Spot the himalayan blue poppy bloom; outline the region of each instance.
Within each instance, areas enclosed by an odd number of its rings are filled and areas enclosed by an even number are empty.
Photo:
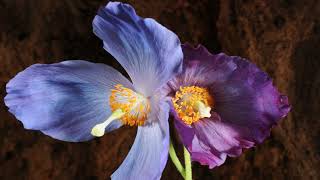
[[[124,68],[130,77],[131,82],[120,73],[107,65],[80,60],[71,60],[53,64],[36,64],[29,67],[15,76],[6,86],[7,94],[5,98],[5,103],[13,115],[21,121],[26,129],[39,130],[45,134],[59,140],[74,142],[86,141],[118,128],[123,125],[138,126],[137,136],[129,153],[122,164],[112,175],[112,179],[153,179],[159,179],[167,161],[169,144],[169,134],[168,119],[170,107],[160,90],[163,85],[176,74],[182,70],[182,64],[183,56],[180,41],[175,34],[152,19],[139,17],[131,6],[116,2],[110,2],[98,12],[93,21],[93,32],[103,41],[104,49],[112,55]]]
[[[172,97],[171,108],[175,118],[174,123],[181,140],[190,153],[192,160],[213,168],[224,163],[227,156],[235,157],[241,154],[243,148],[249,148],[263,141],[270,133],[270,128],[274,125],[289,112],[290,108],[287,97],[280,94],[272,84],[272,81],[269,76],[247,60],[236,56],[228,56],[222,53],[214,55],[208,52],[206,48],[200,45],[196,49],[187,44],[182,47],[184,55],[183,72],[170,81],[166,89],[168,95]]]

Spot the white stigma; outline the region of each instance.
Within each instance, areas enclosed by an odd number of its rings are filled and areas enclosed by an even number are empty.
[[[114,120],[121,118],[121,117],[126,113],[121,110],[122,109],[118,109],[116,110],[111,114],[109,118],[102,123],[97,124],[92,128],[91,133],[94,136],[99,137],[103,136],[105,132],[105,128]]]
[[[207,118],[211,117],[211,112],[210,114],[211,109],[210,107],[205,105],[202,101],[197,101],[195,104],[196,108],[200,114],[200,118]]]

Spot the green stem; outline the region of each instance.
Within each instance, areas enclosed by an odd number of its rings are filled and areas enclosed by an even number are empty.
[[[181,175],[182,175],[185,180],[186,178],[185,173],[185,169],[183,167],[176,154],[175,150],[173,146],[172,141],[170,141],[170,143],[169,154],[172,161]]]
[[[185,168],[185,180],[192,180],[192,173],[191,160],[190,155],[187,149],[184,146],[184,152]]]

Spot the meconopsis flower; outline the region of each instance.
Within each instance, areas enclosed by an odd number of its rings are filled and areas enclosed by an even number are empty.
[[[224,163],[227,156],[235,157],[241,154],[243,148],[248,148],[252,147],[257,143],[261,143],[270,133],[270,128],[274,125],[289,112],[290,108],[287,97],[280,94],[272,84],[272,81],[269,76],[247,60],[236,56],[228,56],[222,53],[214,55],[209,53],[206,48],[200,45],[196,49],[187,44],[182,46],[184,57],[183,72],[175,78],[168,82],[167,90],[172,99],[172,111],[175,117],[174,124],[182,142],[191,154],[191,159],[211,168],[218,166]]]
[[[118,128],[123,125],[138,126],[137,136],[129,153],[122,164],[112,175],[112,179],[156,179],[160,178],[168,157],[169,137],[168,119],[170,107],[159,89],[171,78],[182,70],[182,62],[183,56],[179,39],[175,34],[152,19],[139,17],[131,6],[116,2],[110,2],[98,12],[93,21],[93,31],[103,41],[104,47],[124,68],[132,80],[130,81],[114,69],[106,65],[80,60],[71,60],[53,64],[36,64],[29,67],[15,76],[6,86],[7,92],[5,103],[9,108],[9,110],[17,119],[21,121],[26,129],[40,130],[45,134],[60,140],[74,142],[86,141]]]

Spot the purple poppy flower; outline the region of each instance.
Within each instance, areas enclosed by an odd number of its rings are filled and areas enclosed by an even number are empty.
[[[203,165],[207,165],[211,168],[223,164],[227,156],[235,157],[240,155],[243,148],[249,148],[253,146],[257,143],[261,143],[270,133],[270,128],[274,125],[289,112],[289,106],[287,97],[280,94],[272,84],[272,81],[269,76],[247,60],[236,56],[228,56],[222,53],[214,55],[209,53],[206,48],[200,45],[196,49],[187,44],[183,46],[184,59],[183,72],[175,78],[168,82],[166,89],[171,97],[173,98],[171,106],[175,119],[175,126],[182,142],[187,148],[191,155],[192,160],[200,162]]]
[[[168,157],[169,137],[168,117],[170,108],[160,90],[167,81],[182,70],[182,62],[183,56],[179,39],[175,34],[152,19],[148,18],[144,19],[138,16],[130,5],[116,2],[110,2],[98,12],[93,21],[93,31],[103,41],[104,47],[124,68],[130,76],[132,83],[117,71],[109,66],[80,60],[72,60],[54,64],[36,64],[29,67],[15,76],[6,86],[7,92],[5,103],[9,108],[9,110],[17,119],[21,121],[26,129],[39,130],[45,134],[60,140],[74,142],[86,141],[120,127],[125,124],[133,126],[138,125],[138,132],[132,148],[121,166],[113,173],[112,178],[121,180],[126,179],[156,179],[160,178]]]

